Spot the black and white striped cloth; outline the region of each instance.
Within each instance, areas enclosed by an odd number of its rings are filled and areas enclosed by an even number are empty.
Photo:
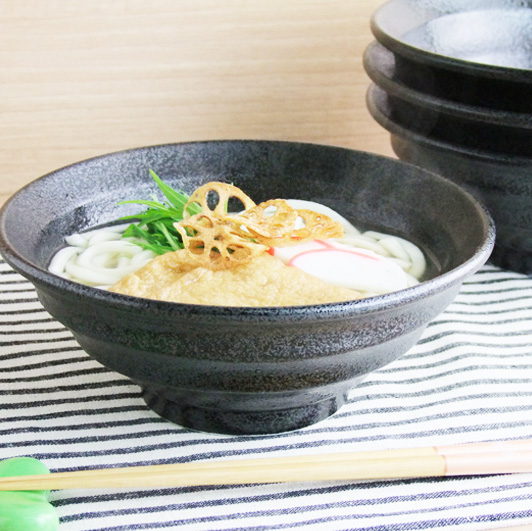
[[[43,310],[31,285],[0,260],[0,458],[31,455],[43,461],[53,472],[94,467],[167,463],[206,459],[278,456],[453,444],[532,437],[532,278],[487,265],[466,283],[453,304],[428,327],[419,343],[402,358],[369,376],[350,396],[348,404],[334,416],[308,429],[274,436],[239,437],[189,432],[158,417],[146,407],[135,385],[89,358],[78,346],[68,331]],[[472,530],[532,524],[532,474],[389,481],[280,484],[257,486],[188,488],[140,490],[90,490],[54,491],[49,495],[61,518],[60,531],[102,531],[183,529],[189,531],[320,530],[369,530],[455,529]]]

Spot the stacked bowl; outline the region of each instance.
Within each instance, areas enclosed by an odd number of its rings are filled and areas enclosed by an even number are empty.
[[[367,104],[372,117],[391,133],[391,144],[399,159],[427,168],[456,182],[469,190],[488,207],[495,221],[497,236],[491,263],[526,274],[532,274],[532,0],[446,0],[391,0],[377,10],[371,20],[371,28],[376,39],[364,53],[364,66],[373,83],[368,89]]]

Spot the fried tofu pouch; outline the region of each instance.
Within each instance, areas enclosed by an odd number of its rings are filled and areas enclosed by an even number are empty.
[[[307,305],[346,301],[360,298],[360,294],[349,289],[331,285],[297,268],[288,266],[267,252],[269,246],[292,245],[317,238],[339,237],[344,233],[340,224],[321,214],[305,210],[295,210],[284,200],[270,200],[257,205],[237,187],[225,183],[210,182],[195,190],[184,208],[184,219],[174,225],[182,237],[184,249],[160,255],[139,270],[128,275],[109,289],[114,292],[134,296],[171,302],[221,306],[261,307]],[[238,198],[247,209],[241,214],[227,214],[226,206],[231,198]],[[201,213],[190,216],[186,215],[189,205],[194,203],[201,209]],[[207,199],[212,192],[219,200],[213,209]],[[302,227],[297,227],[298,218],[304,222]],[[273,208],[273,213],[267,214]]]
[[[109,289],[113,292],[151,299],[181,303],[223,306],[239,306],[258,307],[307,305],[346,301],[360,298],[360,294],[353,290],[331,285],[296,268],[287,266],[268,253],[263,253],[247,263],[228,269],[216,270],[191,264],[188,252],[184,249],[159,256],[135,272],[128,275]]]

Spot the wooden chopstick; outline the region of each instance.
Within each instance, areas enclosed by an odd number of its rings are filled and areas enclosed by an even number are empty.
[[[45,490],[101,488],[138,488],[252,484],[288,482],[388,479],[517,473],[532,472],[532,439],[527,440],[400,449],[363,452],[323,454],[290,457],[208,461],[176,464],[110,468],[68,472],[0,478],[0,491],[11,490]]]

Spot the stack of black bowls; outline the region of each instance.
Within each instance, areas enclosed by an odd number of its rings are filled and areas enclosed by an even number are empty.
[[[487,206],[496,224],[497,238],[491,261],[497,266],[532,275],[532,0],[391,0],[376,11],[371,19],[371,29],[376,39],[364,53],[364,67],[373,82],[367,93],[368,109],[376,121],[391,133],[392,147],[399,158],[448,177],[471,191]]]

